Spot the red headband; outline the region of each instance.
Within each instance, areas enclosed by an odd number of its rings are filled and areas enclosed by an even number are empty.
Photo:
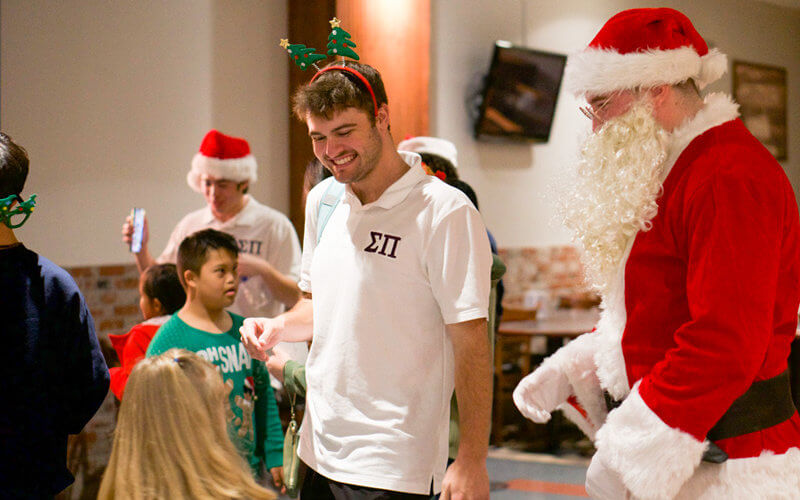
[[[314,75],[310,81],[312,83],[323,73],[333,70],[340,70],[348,72],[356,76],[367,88],[371,96],[374,107],[374,113],[377,118],[378,109],[376,97],[374,92],[368,80],[358,71],[352,68],[344,66],[330,66],[320,70]]]

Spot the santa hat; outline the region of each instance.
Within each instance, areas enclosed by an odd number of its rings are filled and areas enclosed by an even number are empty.
[[[400,151],[405,151],[419,153],[424,153],[438,156],[443,158],[451,163],[453,167],[457,167],[457,149],[453,143],[444,139],[434,137],[418,136],[401,141],[396,148]]]
[[[192,189],[202,193],[201,176],[205,174],[220,179],[231,180],[237,182],[249,181],[253,184],[257,179],[257,165],[255,157],[251,154],[248,142],[244,139],[230,136],[221,133],[216,130],[211,130],[204,137],[199,150],[192,159],[191,168],[187,176],[187,182]]]
[[[706,43],[686,16],[676,10],[667,8],[643,8],[623,11],[612,17],[602,28],[584,51],[569,57],[565,71],[565,86],[576,95],[591,93],[600,95],[620,90],[679,83],[692,78],[701,89],[720,78],[727,69],[727,57],[715,49],[709,50]]]

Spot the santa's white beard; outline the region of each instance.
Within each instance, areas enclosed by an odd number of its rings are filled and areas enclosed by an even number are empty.
[[[640,102],[625,114],[609,121],[597,132],[590,135],[581,147],[575,186],[563,205],[564,221],[567,227],[573,230],[584,249],[583,259],[590,285],[603,294],[613,281],[628,245],[638,232],[650,229],[650,220],[656,215],[658,208],[656,202],[662,187],[669,134],[659,126],[653,117],[651,108]]]

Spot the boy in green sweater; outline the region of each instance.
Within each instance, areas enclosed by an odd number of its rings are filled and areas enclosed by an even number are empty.
[[[234,237],[211,228],[194,233],[184,239],[179,248],[177,258],[177,270],[187,297],[185,305],[159,328],[147,350],[147,357],[156,356],[172,348],[181,348],[193,351],[217,367],[227,385],[231,388],[228,418],[228,431],[232,441],[250,464],[255,475],[259,472],[261,460],[272,476],[272,483],[278,488],[282,487],[282,459],[283,435],[276,402],[266,368],[262,362],[251,358],[240,341],[239,330],[245,318],[225,310],[234,301],[238,285],[237,265],[238,247]]]

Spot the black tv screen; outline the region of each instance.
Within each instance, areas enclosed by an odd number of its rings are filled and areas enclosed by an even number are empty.
[[[479,115],[475,123],[475,136],[479,139],[505,138],[545,142],[549,139],[550,131],[567,56],[512,45],[508,42],[498,41],[495,45],[493,57],[483,93]]]

